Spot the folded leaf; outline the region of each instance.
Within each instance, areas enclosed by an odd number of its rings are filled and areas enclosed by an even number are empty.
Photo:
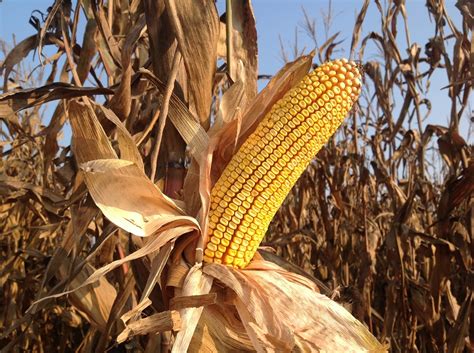
[[[97,205],[108,219],[123,229],[135,235],[147,237],[165,226],[191,225],[198,229],[199,225],[195,219],[186,215],[175,203],[158,189],[134,163],[118,159],[108,159],[91,161],[80,165],[83,171],[86,184],[92,197]]]
[[[216,264],[207,265],[203,268],[205,273],[215,278],[234,291],[236,295],[233,301],[249,336],[258,352],[279,352],[296,350],[300,351],[365,352],[385,352],[386,350],[372,335],[365,326],[356,319],[345,309],[340,305],[327,297],[317,292],[315,285],[305,278],[278,268],[275,264],[268,264],[264,261],[255,261],[254,268],[250,267],[244,270],[237,270],[227,266]]]

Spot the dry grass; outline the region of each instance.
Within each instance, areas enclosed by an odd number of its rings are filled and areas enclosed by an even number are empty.
[[[235,3],[231,14],[232,40],[226,45],[225,27],[211,4],[204,7],[188,1],[85,1],[74,3],[56,0],[44,20],[38,19],[38,34],[19,43],[8,54],[3,42],[3,92],[0,101],[0,199],[0,299],[0,345],[6,351],[158,351],[167,352],[181,326],[177,309],[215,303],[221,292],[174,299],[170,288],[181,288],[184,275],[179,265],[162,268],[169,256],[174,265],[189,238],[181,237],[156,255],[118,265],[93,285],[65,296],[51,296],[81,285],[92,272],[154,241],[132,236],[113,225],[96,206],[84,182],[88,172],[80,172],[81,165],[101,156],[117,156],[134,161],[169,197],[186,202],[187,213],[197,215],[196,179],[189,177],[198,172],[192,163],[197,154],[176,122],[181,115],[206,129],[221,115],[240,114],[230,108],[248,104],[256,94],[257,69],[255,20],[249,2]],[[427,1],[427,15],[432,16],[434,38],[402,48],[396,43],[397,30],[406,24],[404,2],[374,3],[366,0],[358,17],[351,43],[351,57],[361,61],[365,71],[365,92],[344,127],[319,155],[298,182],[276,216],[265,240],[262,256],[315,281],[322,292],[349,306],[354,316],[365,323],[376,337],[390,344],[392,352],[470,352],[474,346],[474,317],[472,307],[474,236],[474,177],[473,148],[459,135],[459,120],[470,119],[469,99],[474,73],[474,6],[468,1],[457,1],[464,22],[454,24],[441,1]],[[451,85],[444,91],[451,101],[449,125],[430,125],[430,78],[434,72],[445,72]],[[19,64],[28,53],[48,45],[56,49],[56,55],[42,59],[48,70],[39,70],[32,76]],[[314,37],[318,62],[332,58],[338,47],[336,35],[320,45],[307,15],[307,32]],[[360,38],[368,4],[378,7],[382,30]],[[119,317],[128,312],[130,319],[141,313],[155,319],[139,323],[142,332],[118,336],[125,326]],[[58,147],[68,118],[74,127],[74,146]],[[80,117],[89,107],[100,123],[86,127],[97,135],[79,134],[86,130]],[[249,337],[237,335],[225,343],[238,352],[249,348]],[[229,105],[223,92],[240,79],[244,83]],[[381,50],[377,59],[366,60],[365,47],[372,42]],[[52,118],[46,121],[40,106],[54,100]],[[146,286],[150,273],[156,275],[163,289]],[[84,107],[73,98],[89,96],[106,103],[98,105],[83,97]],[[206,330],[217,331],[205,311]],[[227,60],[228,66],[216,67],[217,57]],[[79,25],[86,29],[83,39],[76,36]],[[83,6],[87,23],[78,21]],[[228,103],[223,113],[218,108],[221,102]],[[231,323],[238,333],[241,323]],[[212,315],[223,315],[216,306]],[[140,299],[151,298],[153,306]],[[164,330],[161,335],[147,334]]]

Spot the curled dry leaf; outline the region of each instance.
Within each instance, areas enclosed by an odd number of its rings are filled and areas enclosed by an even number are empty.
[[[9,53],[5,59],[2,66],[0,68],[0,75],[3,74],[4,78],[3,90],[5,93],[8,89],[8,78],[14,67],[16,65],[22,61],[29,53],[37,47],[38,41],[38,35],[34,35],[27,38],[22,41],[12,50]],[[47,33],[44,38],[44,44],[49,45],[54,43],[58,45],[61,41],[52,34],[51,33]]]
[[[117,159],[91,161],[81,165],[89,191],[95,202],[105,215],[119,227],[136,235],[145,237],[153,234],[162,227],[169,226],[174,222],[190,225],[199,226],[193,218],[185,216],[182,210],[156,187],[136,165],[128,161]],[[116,190],[126,190],[131,193],[126,195],[117,194]]]
[[[43,104],[54,100],[99,94],[111,94],[113,91],[107,88],[83,87],[78,87],[70,84],[57,82],[36,88],[16,90],[10,91],[0,95],[0,117],[7,117],[24,109]]]
[[[123,48],[121,57],[122,61],[122,75],[119,86],[110,102],[110,107],[119,117],[123,121],[128,117],[131,107],[131,79],[132,73],[131,60],[131,56],[146,24],[145,17],[143,14],[130,30],[126,38]]]
[[[179,313],[176,311],[166,311],[161,313],[155,314],[127,325],[126,329],[117,337],[117,342],[120,343],[135,335],[142,335],[150,333],[155,334],[160,332],[169,331],[179,331],[181,328],[181,322]]]
[[[165,226],[170,226],[179,224],[198,228],[199,226],[193,218],[185,216],[182,210],[169,198],[160,191],[146,176],[139,166],[131,161],[116,159],[116,155],[109,142],[90,105],[71,101],[68,108],[70,118],[73,131],[74,152],[84,174],[85,181],[94,200],[99,207],[110,220],[122,228],[136,235],[143,236],[149,236]],[[122,133],[123,139],[128,138],[129,142],[128,147],[133,150],[130,134]],[[127,194],[117,193],[117,190],[127,190]],[[139,155],[137,151],[126,154],[133,156]],[[117,118],[114,123],[120,124]],[[104,109],[104,113],[108,112]],[[123,127],[121,131],[125,131]]]
[[[263,261],[255,261],[243,271],[221,265],[211,264],[204,266],[204,273],[215,278],[233,291],[236,295],[232,301],[256,350],[260,352],[276,351],[275,352],[292,351],[296,349],[304,351],[365,352],[386,352],[387,348],[381,345],[364,326],[340,305],[321,294],[313,283],[304,277],[288,272],[271,263]]]

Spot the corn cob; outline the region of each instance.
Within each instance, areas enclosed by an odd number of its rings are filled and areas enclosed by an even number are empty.
[[[274,215],[297,180],[316,154],[335,132],[358,97],[361,86],[361,75],[355,63],[342,59],[323,64],[305,77],[300,83],[285,94],[283,98],[276,102],[270,111],[233,157],[211,191],[211,203],[209,217],[209,240],[204,251],[204,261],[224,264],[242,268],[248,264],[254,255]]]

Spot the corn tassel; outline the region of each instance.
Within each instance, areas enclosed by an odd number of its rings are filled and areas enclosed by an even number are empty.
[[[222,263],[243,269],[250,262],[263,238],[274,215],[299,177],[317,153],[333,134],[340,125],[358,97],[361,89],[361,75],[355,63],[342,59],[323,64],[305,77],[300,83],[285,94],[283,98],[276,102],[270,111],[233,157],[211,191],[211,203],[209,217],[209,240],[204,251],[204,261],[209,262]]]

